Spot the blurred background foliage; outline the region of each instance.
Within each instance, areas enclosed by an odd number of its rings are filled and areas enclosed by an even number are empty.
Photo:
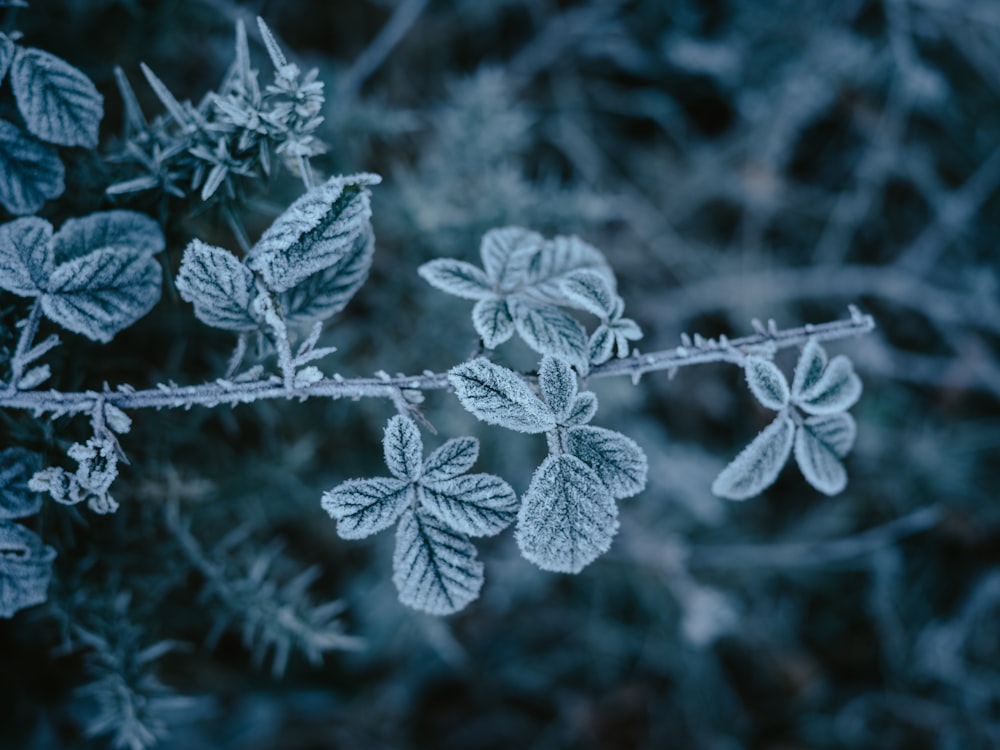
[[[611,552],[575,578],[542,573],[519,558],[510,533],[480,545],[488,576],[482,598],[455,618],[430,619],[398,604],[390,578],[391,538],[342,542],[318,504],[321,492],[348,477],[380,473],[380,437],[390,403],[264,403],[228,409],[136,414],[113,517],[47,505],[38,530],[60,552],[49,604],[0,623],[0,724],[5,748],[126,747],[282,749],[312,748],[822,750],[976,750],[1000,746],[1000,253],[1000,6],[993,0],[776,0],[772,2],[621,0],[32,0],[30,9],[7,13],[7,26],[84,70],[105,94],[104,154],[115,154],[122,114],[112,66],[121,65],[150,115],[160,110],[138,70],[143,60],[181,97],[196,101],[219,82],[232,59],[234,23],[245,20],[255,61],[267,69],[253,17],[264,16],[291,60],[327,83],[319,172],[379,171],[386,179],[373,193],[377,257],[370,281],[323,336],[340,350],[326,365],[346,375],[446,369],[476,348],[466,303],[432,291],[415,274],[419,263],[441,255],[474,260],[483,231],[512,222],[547,233],[578,234],[607,252],[647,351],[676,345],[680,333],[741,335],[753,316],[791,326],[845,316],[848,302],[876,316],[876,334],[830,347],[851,355],[865,383],[848,489],[836,499],[819,496],[791,469],[760,498],[736,505],[710,495],[711,479],[766,422],[735,367],[709,366],[630,383],[599,381],[600,424],[631,434],[650,456],[650,486],[622,507],[622,528]],[[233,342],[201,325],[174,293],[155,312],[102,349],[70,336],[53,366],[62,389],[219,377]],[[544,448],[539,441],[476,424],[447,394],[431,394],[424,411],[440,435],[477,434],[483,443],[479,465],[524,490]],[[44,210],[53,222],[111,205],[103,187],[128,176],[120,165],[78,152],[69,157],[66,197]],[[165,217],[171,270],[191,236],[237,248],[221,218],[144,197],[115,203]],[[44,449],[84,426],[3,414],[3,442]],[[287,173],[253,198],[244,218],[253,237],[302,189]],[[301,612],[333,650],[311,665],[308,646],[273,624],[288,611]],[[0,309],[8,349],[19,309]],[[312,604],[337,600],[342,608],[318,613]]]

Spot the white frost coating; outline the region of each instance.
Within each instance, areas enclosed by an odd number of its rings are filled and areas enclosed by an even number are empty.
[[[414,488],[408,481],[385,477],[363,479],[352,479],[323,494],[321,505],[337,523],[337,534],[345,539],[361,539],[376,533],[392,525],[414,500]]]
[[[585,391],[578,394],[569,413],[560,424],[565,427],[572,427],[585,424],[591,421],[597,412],[598,406],[598,400],[596,394],[590,391]]]
[[[502,299],[496,298],[482,299],[474,305],[472,312],[472,319],[475,330],[482,339],[486,348],[492,349],[510,339],[514,332],[514,324],[507,303]]]
[[[393,580],[402,603],[430,614],[445,615],[458,611],[477,598],[483,583],[483,564],[477,560],[475,548],[466,536],[450,529],[432,514],[421,510],[407,510],[400,520],[396,534],[396,544],[393,561]]]
[[[617,506],[597,474],[577,457],[565,455],[547,457],[536,471],[522,501],[518,515],[515,537],[523,556],[543,569],[558,572],[577,573],[609,548],[618,527]]]
[[[418,490],[418,497],[422,506],[454,530],[472,536],[492,536],[499,533],[513,521],[517,512],[517,498],[512,488],[503,480],[496,476],[488,474],[470,474],[436,482],[422,481]]]
[[[764,429],[718,476],[712,486],[712,492],[721,497],[736,500],[742,500],[758,494],[774,482],[787,460],[792,448],[795,432],[795,427],[790,417],[784,413],[780,413],[777,418]]]
[[[862,394],[862,383],[854,371],[850,359],[843,355],[838,355],[831,360],[819,379],[798,396],[795,402],[804,412],[815,415],[832,414],[846,410],[855,404]]]
[[[54,148],[32,137],[13,124],[0,119],[0,203],[11,213],[16,215],[33,213],[41,209],[45,201],[58,197],[65,189],[63,164]]]
[[[779,368],[770,360],[755,356],[748,356],[745,361],[744,372],[750,390],[761,404],[770,409],[778,411],[785,407],[789,402],[790,392],[786,378]]]
[[[451,439],[432,452],[425,461],[422,472],[422,476],[425,482],[434,482],[452,478],[469,470],[478,459],[479,443],[475,437],[460,437]]]
[[[307,192],[295,201],[273,222],[247,256],[247,265],[260,276],[272,291],[284,292],[311,276],[335,265],[350,253],[357,237],[369,231],[371,214],[369,186],[380,183],[381,178],[370,173],[348,176],[336,176]]]
[[[825,351],[816,339],[809,339],[805,345],[797,363],[793,379],[791,394],[793,400],[797,401],[805,391],[809,390],[821,377],[826,367],[828,359]]]
[[[603,428],[590,426],[579,426],[568,429],[566,439],[568,451],[586,464],[596,473],[612,496],[617,499],[634,496],[645,488],[647,478],[648,464],[645,454],[635,441],[621,433]]]
[[[448,377],[462,405],[480,420],[516,431],[537,434],[553,429],[556,425],[555,417],[545,404],[541,402],[525,382],[509,369],[491,363],[482,357],[452,368]]]
[[[847,484],[847,476],[843,465],[839,459],[846,454],[853,442],[854,430],[854,420],[847,414],[839,414],[826,417],[812,417],[797,431],[794,448],[795,459],[806,480],[819,491],[832,496],[842,491]]]
[[[36,217],[28,217],[6,223],[0,226],[0,288],[21,296],[37,296],[46,286],[54,268],[53,254],[51,244],[53,229],[50,223]]]
[[[458,297],[474,300],[485,299],[492,296],[490,279],[483,270],[469,263],[463,261],[445,258],[439,258],[423,264],[418,268],[419,275],[430,284],[438,289]]]
[[[57,262],[63,262],[100,248],[110,247],[143,251],[151,255],[161,251],[165,248],[165,240],[159,225],[152,219],[144,214],[126,210],[114,210],[93,213],[86,216],[66,220],[53,237],[53,251]]]
[[[586,332],[582,325],[569,314],[551,304],[541,304],[524,297],[512,297],[508,303],[517,332],[529,347],[540,354],[553,356],[562,359],[583,369],[587,368],[588,346]]]
[[[557,422],[562,423],[567,418],[575,403],[578,391],[577,375],[564,361],[547,355],[542,361],[539,371],[539,385],[545,402],[554,414]]]
[[[423,443],[416,423],[408,417],[397,415],[390,419],[384,431],[383,444],[384,460],[391,473],[400,480],[415,481],[420,477],[422,465]]]
[[[260,328],[260,323],[253,314],[253,303],[257,293],[253,273],[231,253],[224,249],[208,245],[197,239],[193,239],[185,250],[176,282],[177,289],[184,300],[193,304],[196,317],[208,326],[240,332],[254,331]]]
[[[575,306],[587,311],[603,319],[612,318],[616,309],[618,299],[604,275],[587,270],[581,270],[572,273],[562,280],[560,287],[564,298]]]
[[[520,227],[509,226],[488,231],[483,237],[480,247],[480,253],[485,271],[498,292],[506,292],[511,290],[522,281],[532,258],[545,241],[540,234]]]

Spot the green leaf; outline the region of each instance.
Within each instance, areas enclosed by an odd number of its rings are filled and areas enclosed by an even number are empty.
[[[636,494],[645,488],[648,468],[647,458],[639,445],[623,434],[616,431],[590,426],[578,426],[567,430],[566,437],[568,451],[589,466],[598,476],[614,498],[625,498]]]
[[[515,537],[523,556],[543,569],[558,572],[577,573],[609,548],[618,527],[617,506],[604,484],[595,472],[574,455],[548,456],[535,473],[525,494],[518,515]]]
[[[39,494],[29,489],[28,482],[40,466],[40,455],[18,447],[13,447],[0,451],[0,520],[22,518],[37,513],[41,506],[41,499]]]
[[[415,481],[420,477],[422,466],[423,443],[418,427],[412,419],[396,414],[389,421],[384,431],[383,444],[384,460],[391,473],[400,480]]]
[[[288,290],[316,274],[335,266],[356,250],[356,239],[369,233],[371,215],[369,186],[381,182],[377,175],[361,174],[346,177],[337,176],[305,193],[283,212],[263,234],[246,258],[247,265],[261,277],[270,290],[281,292]]]
[[[261,326],[252,313],[252,305],[257,292],[252,272],[230,252],[221,248],[210,246],[194,238],[185,250],[175,284],[181,297],[193,305],[196,317],[206,325],[232,331],[255,331]]]
[[[156,304],[160,296],[161,268],[155,259],[142,249],[120,252],[115,248],[102,248],[62,264],[56,268],[51,277],[47,293],[41,297],[43,311],[48,318],[71,331],[81,334],[95,341],[107,343],[120,331],[128,327],[145,314]]]
[[[472,536],[491,536],[499,533],[513,521],[517,512],[517,498],[512,488],[499,477],[489,474],[470,474],[436,482],[424,480],[419,487],[418,496],[423,507],[456,531]]]
[[[415,498],[413,485],[407,481],[385,477],[348,480],[323,494],[321,505],[337,523],[337,534],[344,539],[361,539],[376,533],[392,525]]]
[[[60,196],[64,191],[64,167],[55,150],[51,147],[32,137],[11,123],[0,120],[0,203],[11,213],[17,215],[36,213],[46,201]]]
[[[750,390],[761,404],[770,409],[778,411],[788,404],[790,396],[789,386],[782,371],[771,361],[757,356],[748,356],[744,366],[745,376]]]
[[[400,601],[410,607],[435,615],[447,615],[462,609],[478,597],[483,583],[483,564],[477,560],[475,547],[465,535],[451,529],[431,513],[421,510],[407,510],[401,517],[396,534],[396,544],[393,561],[393,581],[398,591]]]
[[[10,70],[11,83],[19,110],[29,131],[42,140],[59,145],[95,148],[98,144],[99,127],[103,114],[103,98],[89,78],[79,70],[54,55],[38,49],[19,47]]]
[[[38,296],[46,287],[54,267],[51,241],[53,229],[47,221],[34,217],[25,217],[0,226],[0,287],[19,296]]]
[[[47,589],[52,571],[52,562],[57,554],[52,548],[43,544],[38,536],[20,524],[0,521],[0,617],[9,618],[21,610],[45,602],[47,598]]]
[[[472,312],[472,319],[475,328],[487,349],[492,349],[511,338],[514,332],[514,323],[507,304],[503,299],[493,298],[481,299],[474,306]]]
[[[807,418],[797,432],[794,449],[796,461],[806,480],[819,491],[832,496],[843,490],[847,482],[846,472],[839,458],[846,456],[852,446],[856,432],[856,427],[853,419],[848,413],[834,414]]]
[[[774,482],[790,455],[795,435],[795,427],[790,417],[782,412],[719,474],[712,486],[712,492],[718,496],[736,500],[742,500],[758,494]]]
[[[527,384],[511,370],[492,363],[482,357],[452,368],[449,373],[449,379],[462,405],[480,420],[516,431],[530,433],[541,433],[553,429],[557,423],[550,409],[538,398]]]

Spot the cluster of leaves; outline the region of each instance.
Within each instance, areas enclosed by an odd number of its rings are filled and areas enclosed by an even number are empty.
[[[49,52],[20,44],[19,36],[0,33],[0,85],[7,79],[24,126],[0,119],[0,205],[14,215],[34,214],[49,200],[59,197],[65,190],[65,168],[55,146],[91,148],[97,147],[100,122],[103,117],[103,98],[89,78],[81,71]]]
[[[764,407],[778,412],[778,416],[722,471],[713,484],[713,493],[730,499],[741,500],[757,495],[773,483],[793,451],[798,465],[807,481],[818,490],[828,495],[838,494],[846,487],[847,477],[841,460],[851,451],[857,429],[854,420],[846,411],[860,399],[862,386],[850,360],[842,354],[830,361],[822,347],[814,340],[810,340],[801,353],[790,389],[784,374],[772,361],[758,356],[747,356],[744,368],[750,390]]]
[[[123,71],[117,70],[117,78],[126,107],[125,140],[119,159],[137,166],[140,175],[112,184],[107,191],[112,196],[155,190],[185,200],[196,197],[202,202],[220,202],[232,207],[237,204],[248,186],[270,175],[274,158],[278,157],[309,186],[313,181],[309,158],[325,150],[314,134],[323,119],[319,114],[324,103],[323,82],[318,81],[316,69],[302,75],[298,67],[287,60],[266,24],[258,18],[258,26],[274,69],[274,81],[261,89],[257,70],[251,65],[246,30],[241,21],[237,23],[235,60],[217,91],[209,93],[196,105],[178,100],[148,66],[142,65],[143,74],[167,112],[148,122]]]
[[[616,280],[602,253],[576,237],[557,237],[547,240],[537,233],[518,227],[490,230],[483,237],[480,250],[483,265],[481,269],[465,261],[441,258],[426,263],[418,269],[422,277],[436,288],[459,297],[476,300],[472,313],[473,325],[487,348],[493,349],[511,338],[515,331],[526,344],[539,354],[557,357],[574,365],[581,373],[609,359],[616,350],[619,357],[629,356],[629,342],[641,338],[641,332],[633,320],[622,317],[624,302],[615,292]],[[562,307],[586,311],[598,317],[601,323],[588,338],[585,328]]]

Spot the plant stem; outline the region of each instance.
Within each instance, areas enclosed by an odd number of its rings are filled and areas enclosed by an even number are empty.
[[[33,304],[28,317],[24,322],[14,355],[11,361],[11,378],[7,389],[15,392],[24,373],[25,367],[28,363],[24,360],[34,340],[40,321],[42,310],[40,300],[36,298]]]

